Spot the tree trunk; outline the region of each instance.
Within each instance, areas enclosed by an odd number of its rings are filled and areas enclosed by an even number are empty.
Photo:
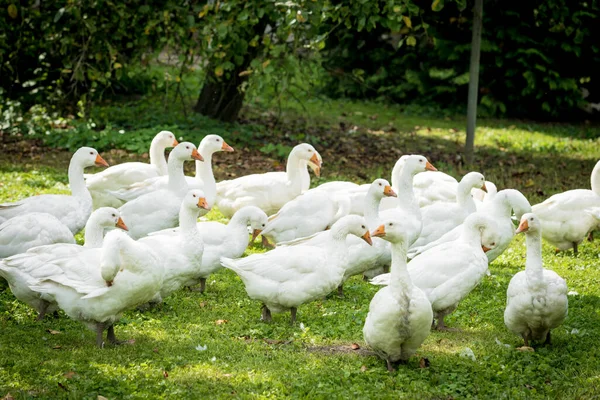
[[[472,42],[470,62],[470,71],[468,97],[467,132],[465,147],[465,158],[468,165],[472,164],[474,156],[474,146],[478,97],[478,87],[480,60],[481,37],[482,29],[483,0],[475,0],[473,20]]]
[[[224,79],[220,81],[211,77],[208,77],[202,88],[196,105],[194,110],[199,113],[206,116],[226,122],[232,122],[236,120],[243,104],[245,92],[239,90],[240,85],[247,80],[246,76],[240,78],[239,73],[247,69],[246,62],[244,65],[235,68],[231,73],[231,79]],[[207,71],[214,71],[215,66],[211,62],[207,67]]]
[[[206,116],[226,122],[232,122],[236,120],[242,107],[245,96],[245,92],[240,90],[241,85],[249,79],[248,75],[240,76],[240,73],[249,69],[252,61],[262,53],[264,49],[262,45],[254,47],[248,47],[248,50],[241,65],[235,67],[233,71],[230,71],[228,77],[223,76],[219,78],[213,74],[217,65],[211,62],[206,66],[207,76],[195,106],[194,111]],[[269,22],[264,16],[249,33],[249,42],[256,33],[263,35]]]

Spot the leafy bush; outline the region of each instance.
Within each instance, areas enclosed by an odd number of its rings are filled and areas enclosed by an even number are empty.
[[[600,4],[596,1],[577,1],[555,0],[548,2],[538,0],[533,2],[497,1],[484,2],[484,13],[480,81],[480,109],[483,114],[543,118],[568,118],[581,115],[575,112],[588,101],[600,101],[600,47],[597,40],[600,34],[596,21],[600,15]],[[369,32],[358,33],[356,29],[345,27],[342,33],[329,38],[326,66],[330,73],[325,93],[335,96],[379,98],[400,102],[438,103],[448,107],[459,107],[466,102],[472,21],[471,6],[462,11],[448,5],[443,10],[436,12],[422,8],[421,18],[424,31],[414,36],[408,26],[395,30],[380,26]],[[412,36],[419,40],[408,40]]]

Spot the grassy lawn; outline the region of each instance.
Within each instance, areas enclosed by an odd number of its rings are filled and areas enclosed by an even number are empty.
[[[333,398],[590,398],[600,392],[600,273],[597,267],[600,247],[596,242],[583,244],[576,259],[570,253],[555,255],[553,249],[544,244],[543,261],[567,280],[570,291],[570,312],[565,324],[553,332],[553,345],[527,354],[513,349],[523,343],[503,325],[506,288],[512,275],[525,266],[524,238],[519,236],[508,250],[489,267],[493,274],[482,282],[447,320],[450,326],[462,328],[461,332],[432,333],[414,358],[393,375],[387,372],[384,362],[368,352],[362,338],[362,328],[375,288],[355,276],[345,286],[346,298],[332,297],[300,307],[297,326],[290,326],[288,315],[275,315],[273,324],[260,323],[260,304],[247,299],[242,282],[228,270],[210,277],[205,295],[184,291],[174,293],[160,308],[145,312],[128,311],[116,328],[117,337],[136,341],[128,345],[96,349],[92,332],[63,315],[36,323],[34,312],[16,301],[7,287],[0,288],[0,397],[10,393],[15,398],[121,398],[273,398],[288,397]],[[224,125],[166,110],[161,102],[142,99],[124,104],[106,104],[92,111],[89,118],[97,125],[89,128],[79,121],[74,128],[50,135],[57,145],[76,147],[83,143],[102,149],[109,163],[145,156],[107,149],[115,146],[142,154],[149,138],[160,129],[170,129],[187,140],[198,142],[204,134],[219,133],[236,149],[236,153],[215,155],[217,179],[280,168],[288,148],[297,141],[308,140],[321,152],[324,161],[323,176],[312,185],[341,177],[363,183],[381,176],[388,178],[394,161],[402,154],[419,153],[427,156],[437,168],[458,177],[468,171],[457,156],[463,143],[465,121],[461,118],[419,117],[392,105],[317,100],[300,105],[287,104],[275,117],[256,99],[255,106],[244,111],[243,124]],[[600,153],[598,126],[586,125],[538,124],[520,121],[481,120],[477,133],[477,168],[499,187],[520,189],[533,204],[557,192],[573,188],[589,188],[589,175]],[[34,142],[5,135],[0,142],[0,201],[9,201],[36,194],[65,192],[69,152],[49,149]],[[420,368],[420,358],[428,358],[430,367]],[[209,219],[222,219],[217,210],[212,210]],[[247,252],[262,252],[258,243]],[[476,358],[462,356],[470,348]],[[353,342],[362,348],[353,351]]]

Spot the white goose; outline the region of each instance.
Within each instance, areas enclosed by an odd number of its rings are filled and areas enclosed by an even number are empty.
[[[533,205],[533,211],[542,222],[542,235],[544,239],[558,250],[566,250],[572,248],[577,255],[578,245],[588,234],[599,226],[598,220],[593,215],[585,211],[595,207],[600,207],[600,161],[597,161],[591,175],[591,190],[581,189],[571,190],[551,196],[550,198],[539,204]]]
[[[390,244],[378,238],[370,243],[366,243],[359,238],[353,235],[348,235],[346,239],[346,243],[348,250],[348,259],[346,263],[343,277],[338,287],[338,295],[343,297],[343,285],[350,277],[361,274],[367,271],[381,268],[381,269],[389,267],[391,260]],[[380,224],[379,209],[379,204],[384,197],[395,197],[396,194],[391,187],[388,181],[384,179],[376,179],[370,186],[369,190],[364,200],[364,216],[368,227],[372,229]],[[302,238],[288,242],[284,242],[279,245],[284,247],[303,246],[309,246],[320,247],[324,249],[328,248],[334,234],[331,230],[319,232],[309,237]]]
[[[150,146],[149,153],[150,163],[134,162],[128,162],[110,167],[101,172],[94,174],[85,175],[87,187],[91,194],[94,208],[98,208],[104,206],[119,208],[124,202],[116,197],[111,193],[147,179],[163,176],[167,174],[167,164],[165,156],[165,149],[169,147],[175,147],[178,143],[173,133],[169,131],[160,131],[153,139]]]
[[[71,159],[68,170],[69,184],[72,195],[42,195],[26,198],[13,203],[0,204],[0,223],[20,215],[36,212],[51,214],[59,220],[74,234],[80,231],[84,226],[92,210],[92,200],[89,192],[86,187],[83,175],[83,168],[96,165],[101,166],[109,166],[94,148],[82,147],[75,152]]]
[[[25,252],[29,249],[40,246],[62,243],[75,244],[74,236],[68,228],[52,215],[44,213],[31,213],[15,217],[0,225],[0,259]],[[92,213],[86,224],[86,245],[94,247],[101,246],[103,233],[92,227],[102,226],[112,218],[117,218],[116,226],[128,230],[120,217],[118,210],[110,207],[99,208],[99,209]],[[87,227],[92,226],[89,233]]]
[[[458,185],[455,203],[435,203],[421,209],[423,227],[420,236],[411,247],[411,250],[416,251],[423,246],[436,240],[457,226],[461,224],[468,215],[476,211],[476,207],[470,192],[474,187],[486,191],[485,180],[483,175],[477,172],[470,172],[463,177]]]
[[[382,200],[380,208],[381,212],[380,217],[382,219],[393,218],[402,219],[404,228],[408,236],[408,243],[410,247],[418,238],[421,233],[422,227],[422,216],[421,211],[413,191],[413,180],[415,176],[424,171],[437,171],[435,167],[428,161],[426,157],[419,155],[403,155],[396,163],[392,172],[392,186],[398,195],[398,198],[388,198]]]
[[[265,227],[268,221],[267,215],[261,210],[254,206],[245,206],[236,212],[227,224],[211,221],[197,223],[197,227],[202,239],[204,247],[201,265],[196,274],[183,285],[191,287],[199,283],[200,289],[193,289],[203,293],[206,288],[206,281],[209,276],[222,268],[220,260],[221,257],[236,258],[241,257],[249,243],[248,226],[253,232],[251,242],[258,236]],[[180,228],[174,228],[153,233],[149,235],[166,234],[177,236]]]
[[[336,222],[331,229],[331,239],[326,247],[306,246],[281,247],[263,254],[254,254],[242,259],[234,260],[225,257],[221,259],[222,265],[236,273],[244,283],[249,297],[263,302],[262,315],[262,320],[271,321],[271,312],[283,312],[290,309],[292,325],[295,322],[297,307],[305,303],[322,297],[328,294],[339,285],[343,277],[348,256],[346,242],[346,235],[351,234],[364,238],[367,242],[371,241],[364,217],[349,215]]]
[[[541,222],[534,213],[523,214],[517,233],[524,232],[526,236],[527,252],[526,266],[525,271],[520,271],[511,279],[507,291],[507,303],[504,315],[505,326],[523,338],[525,347],[529,347],[531,340],[542,341],[547,344],[551,343],[551,330],[561,325],[567,316],[568,312],[567,284],[563,278],[553,271],[543,268],[541,239],[542,233]]]
[[[226,143],[222,137],[218,135],[207,135],[201,140],[198,150],[204,161],[196,160],[196,173],[195,177],[191,177],[185,176],[189,189],[201,189],[205,193],[205,197],[210,208],[214,205],[216,198],[216,183],[212,168],[212,157],[214,153],[221,151],[231,152],[235,150]],[[159,176],[135,183],[118,191],[113,194],[123,201],[131,201],[145,194],[168,188],[168,177],[164,176]]]
[[[478,213],[470,214],[461,226],[462,233],[457,240],[438,246],[419,255],[408,264],[408,271],[414,284],[424,291],[431,303],[434,315],[437,321],[436,330],[448,330],[443,319],[455,310],[459,302],[467,296],[482,280],[488,269],[488,260],[485,253],[496,246],[497,240],[495,222],[490,218]],[[390,285],[390,274],[383,274],[371,280],[371,283],[379,285]]]
[[[424,174],[415,177],[413,184],[415,195],[416,198],[420,207],[426,207],[438,202],[446,203],[455,201],[458,182],[455,178],[445,173],[439,171],[434,173]]]
[[[219,209],[226,217],[230,217],[243,206],[252,205],[257,206],[269,215],[276,213],[284,204],[293,199],[309,188],[310,178],[307,169],[307,165],[311,167],[317,176],[320,176],[321,157],[311,144],[302,143],[296,146],[291,151],[287,161],[286,172],[272,172],[245,176],[232,180],[222,181],[217,184],[217,205]]]
[[[392,219],[386,221],[370,234],[374,237],[379,237],[391,243],[392,260],[389,286],[383,288],[377,292],[370,303],[369,310],[363,329],[363,335],[366,343],[382,358],[387,361],[388,371],[394,371],[393,362],[405,362],[413,355],[429,334],[433,320],[432,306],[424,292],[413,284],[407,269],[406,259],[407,247],[407,237],[402,228],[402,221]]]
[[[497,244],[495,248],[487,252],[486,254],[490,263],[503,253],[508,247],[514,236],[514,225],[511,218],[513,209],[517,218],[521,218],[523,214],[531,212],[531,208],[530,204],[523,194],[516,190],[512,189],[506,189],[499,192],[488,202],[484,202],[482,209],[474,214],[479,214],[488,216],[493,219],[496,223]],[[441,244],[450,242],[455,240],[461,235],[462,225],[457,227],[445,234],[439,239],[424,246],[417,252],[409,251],[409,258],[423,253]]]
[[[261,234],[273,243],[285,242],[312,235],[318,232],[325,230],[342,217],[348,214],[350,210],[350,199],[343,195],[331,195],[323,191],[317,191],[309,190],[287,203],[275,214],[269,217],[269,222]]]
[[[120,209],[121,214],[130,226],[129,235],[135,239],[142,237],[152,232],[177,226],[180,207],[182,199],[188,191],[188,188],[183,169],[184,162],[188,160],[201,160],[202,158],[192,143],[182,142],[171,152],[168,162],[168,188],[145,194],[123,205]]]
[[[57,309],[56,305],[52,300],[46,299],[38,293],[31,290],[30,286],[39,283],[39,276],[44,274],[46,270],[53,267],[47,266],[57,259],[73,256],[89,248],[98,248],[102,246],[105,229],[117,227],[127,231],[127,227],[116,209],[108,207],[103,207],[93,212],[87,222],[85,229],[85,245],[81,246],[74,244],[62,243],[35,247],[22,254],[18,254],[0,261],[0,275],[7,280],[12,291],[16,298],[38,311],[38,320],[42,319],[46,313],[53,312]]]
[[[70,256],[51,260],[34,272],[40,281],[32,289],[55,301],[62,310],[71,318],[82,322],[92,329],[96,331],[96,345],[103,347],[103,333],[106,329],[109,343],[118,344],[114,331],[113,324],[119,319],[122,312],[149,301],[161,288],[163,277],[163,267],[161,261],[152,248],[137,242],[119,230],[113,230],[106,235],[102,249],[89,249]]]
[[[190,279],[197,276],[201,266],[204,248],[202,237],[197,225],[197,219],[201,208],[209,209],[204,193],[198,189],[187,192],[181,203],[179,217],[179,227],[175,236],[168,231],[160,231],[139,240],[139,242],[147,245],[156,251],[161,259],[164,269],[164,280],[159,292],[153,299],[152,303],[158,303],[180,288]]]
[[[489,181],[485,181],[485,185],[486,189],[485,191],[481,189],[473,189],[471,193],[477,210],[479,211],[483,206],[483,204],[489,202],[494,198],[498,191],[496,185]]]

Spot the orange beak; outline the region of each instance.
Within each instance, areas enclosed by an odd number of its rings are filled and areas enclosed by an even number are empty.
[[[484,245],[482,245],[482,249],[484,253],[486,253],[491,250],[491,249],[487,247]]]
[[[427,160],[426,166],[426,170],[431,171],[437,171],[437,169],[428,161]]]
[[[253,232],[251,241],[253,242],[258,236],[263,231],[259,229],[254,229]]]
[[[95,163],[98,166],[109,167],[109,165],[99,154],[96,156]]]
[[[384,237],[386,233],[385,230],[384,225],[380,225],[376,230],[371,233],[371,236],[376,237]]]
[[[520,224],[516,232],[516,234],[524,232],[528,230],[529,228],[528,224],[528,220],[526,219],[525,218]]]
[[[384,192],[383,192],[385,196],[392,197],[397,197],[397,195],[389,185],[386,185],[384,188]]]
[[[197,150],[198,149],[194,149],[191,155],[192,159],[200,161],[204,161],[203,157],[200,154]]]
[[[175,138],[172,145],[172,147],[176,147],[179,143]]]
[[[224,141],[223,142],[221,149],[223,151],[229,152],[233,152],[235,150]]]
[[[320,177],[321,166],[322,166],[321,162],[319,159],[318,155],[315,153],[310,159],[310,161],[314,164],[313,171],[317,177]]]
[[[115,226],[122,229],[123,230],[128,231],[128,228],[124,222],[120,216]]]
[[[487,193],[487,189],[485,184],[485,182],[481,188],[481,190],[482,190]]]
[[[368,230],[367,230],[363,236],[361,238],[367,242],[368,244],[372,246],[372,241],[371,236]]]
[[[197,204],[198,208],[207,209],[205,210],[210,210],[210,208],[205,198],[204,197],[200,197]]]

